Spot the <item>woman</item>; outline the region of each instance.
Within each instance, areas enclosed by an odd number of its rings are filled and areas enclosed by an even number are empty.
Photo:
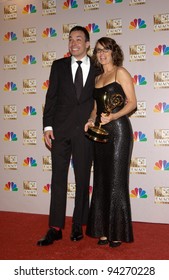
[[[101,123],[102,127],[108,131],[109,135],[109,141],[105,143],[94,142],[94,177],[93,192],[86,234],[90,236],[99,238],[98,245],[104,245],[109,244],[110,247],[117,247],[123,242],[133,242],[133,236],[129,192],[129,176],[130,164],[133,142],[133,134],[131,124],[128,115],[135,109],[137,104],[134,87],[131,76],[127,70],[122,66],[123,60],[123,53],[120,47],[112,38],[102,37],[97,41],[94,49],[93,58],[97,66],[101,67],[102,74],[96,77],[94,95],[95,101],[95,105],[90,117],[85,126],[85,131],[96,124]],[[103,102],[105,91],[112,96],[118,93],[122,96],[123,101],[122,105],[118,106],[109,114],[102,111],[104,106]]]

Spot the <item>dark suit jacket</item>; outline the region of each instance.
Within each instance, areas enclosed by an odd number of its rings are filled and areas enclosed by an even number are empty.
[[[71,67],[71,57],[59,59],[53,62],[50,75],[49,82],[49,87],[47,92],[43,118],[43,127],[52,126],[54,133],[61,134],[62,136],[71,135],[75,128],[79,127],[84,130],[84,126],[93,108],[93,91],[95,82],[96,70],[91,61],[89,73],[86,82],[79,100],[77,99],[75,89],[73,82]]]

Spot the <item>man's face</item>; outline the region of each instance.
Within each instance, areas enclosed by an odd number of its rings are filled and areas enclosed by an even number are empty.
[[[69,46],[69,51],[75,58],[79,60],[83,58],[86,54],[89,46],[90,44],[88,40],[86,43],[85,38],[85,34],[81,31],[72,31],[69,36],[69,41],[68,48]]]

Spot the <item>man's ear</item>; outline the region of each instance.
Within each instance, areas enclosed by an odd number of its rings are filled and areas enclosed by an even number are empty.
[[[86,48],[89,49],[90,47],[90,42],[88,40],[86,43]]]

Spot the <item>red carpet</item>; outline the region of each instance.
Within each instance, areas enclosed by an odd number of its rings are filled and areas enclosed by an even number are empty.
[[[133,223],[135,241],[129,244],[123,243],[119,248],[109,248],[108,245],[102,247],[97,245],[97,240],[86,236],[85,235],[84,239],[78,242],[74,242],[70,241],[71,220],[70,216],[66,218],[66,226],[63,232],[63,239],[60,241],[56,241],[54,244],[47,247],[40,247],[36,246],[36,242],[45,234],[48,227],[48,216],[46,215],[29,214],[9,212],[0,212],[0,239],[1,243],[0,250],[0,259],[3,260],[169,260],[169,224],[142,223],[136,222]]]

